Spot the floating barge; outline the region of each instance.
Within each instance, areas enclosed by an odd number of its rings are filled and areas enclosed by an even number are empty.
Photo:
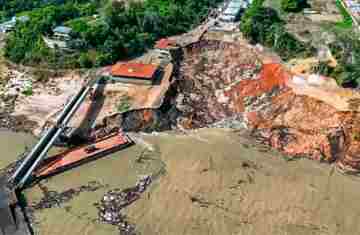
[[[115,152],[125,148],[133,144],[133,142],[125,133],[118,132],[97,140],[92,143],[88,145],[82,146],[67,150],[54,156],[47,158],[37,169],[34,173],[34,176],[38,178],[42,178],[56,174],[66,170],[80,165],[86,162],[92,161],[104,156]]]

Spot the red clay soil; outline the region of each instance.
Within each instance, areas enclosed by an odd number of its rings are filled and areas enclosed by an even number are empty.
[[[264,64],[257,80],[248,80],[240,81],[237,85],[232,86],[230,90],[224,92],[225,96],[229,97],[236,105],[234,106],[235,112],[243,112],[244,110],[243,98],[250,96],[257,96],[270,91],[276,87],[285,87],[286,81],[291,78],[291,74],[283,68],[283,66],[279,64]]]
[[[241,96],[256,96],[260,95],[265,92],[269,92],[275,87],[284,87],[287,80],[291,78],[291,74],[284,69],[282,65],[278,64],[264,64],[257,80],[248,80],[242,81],[235,87],[240,90]]]
[[[314,99],[303,96],[296,96],[290,89],[286,87],[286,83],[292,76],[281,64],[264,64],[258,78],[259,79],[242,81],[224,93],[237,104],[237,111],[244,112],[244,99],[248,97],[260,96],[270,92],[274,89],[282,90],[278,95],[272,97],[270,102],[264,107],[257,111],[252,111],[244,113],[250,127],[258,134],[267,141],[268,144],[290,156],[307,156],[313,159],[331,162],[343,157],[346,146],[345,141],[345,132],[340,126],[343,118],[343,114],[337,111],[332,107]]]
[[[331,162],[340,158],[345,146],[345,131],[341,126],[342,116],[332,107],[323,103],[307,97],[301,96],[297,96],[290,91],[286,91],[273,98],[273,101],[264,109],[256,112],[256,118],[249,118],[250,126],[256,128],[255,132],[260,133],[261,136],[267,139],[268,143],[273,147],[280,150],[290,156],[307,156],[313,159]]]
[[[345,135],[339,126],[341,122],[341,114],[331,107],[319,101],[309,98],[301,96],[296,96],[290,89],[286,88],[286,82],[291,78],[291,74],[284,69],[282,65],[278,64],[265,64],[263,67],[258,79],[242,81],[225,94],[230,97],[239,94],[237,99],[242,99],[253,96],[259,96],[270,92],[274,89],[280,89],[279,94],[271,98],[271,101],[262,109],[245,113],[249,125],[254,131],[267,141],[268,144],[288,155],[295,156],[308,156],[313,159],[331,162],[341,157],[342,151],[345,147]]]
[[[143,112],[144,122],[148,122],[153,121],[154,115],[153,117],[153,112],[150,110],[143,110]]]
[[[342,112],[338,111],[333,107],[320,101],[310,97],[297,95],[288,88],[286,88],[286,82],[292,75],[277,65],[272,64],[264,66],[258,80],[242,82],[238,87],[243,98],[250,96],[258,96],[268,92],[277,87],[282,91],[271,98],[271,102],[256,112],[252,111],[245,114],[251,127],[256,135],[259,135],[266,140],[268,144],[288,155],[298,157],[308,157],[316,160],[330,162],[336,162],[338,167],[344,171],[354,173],[360,172],[360,128],[359,113],[353,112]]]
[[[182,120],[183,127],[192,128],[199,126],[199,120],[204,119],[206,124],[217,121],[222,116],[244,115],[248,126],[252,130],[253,134],[267,144],[279,150],[288,156],[297,157],[305,157],[320,161],[335,162],[339,168],[347,172],[360,172],[360,122],[359,113],[340,112],[333,107],[319,100],[307,96],[297,95],[286,84],[293,75],[280,64],[274,63],[264,64],[256,78],[239,79],[239,72],[235,72],[243,64],[241,54],[235,53],[231,46],[224,49],[224,57],[220,56],[213,64],[206,62],[204,67],[195,53],[185,65],[184,77],[186,81],[191,80],[194,85],[182,90],[181,93],[188,96],[189,103],[180,102],[180,107],[184,107],[190,110],[187,117]],[[230,85],[223,90],[223,95],[229,99],[221,102],[219,96],[214,97],[215,92],[219,93],[219,88],[223,88],[221,84]],[[237,76],[237,83],[233,80]],[[222,115],[212,115],[217,113]]]

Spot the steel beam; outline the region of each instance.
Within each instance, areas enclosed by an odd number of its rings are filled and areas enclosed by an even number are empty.
[[[22,188],[33,172],[45,156],[56,140],[64,130],[66,126],[80,106],[86,97],[89,92],[91,88],[89,86],[84,89],[82,89],[82,93],[77,99],[76,103],[72,105],[72,107],[69,106],[69,110],[65,117],[60,121],[62,122],[55,127],[57,128],[56,132],[51,138],[47,144],[36,158],[30,167],[26,172],[24,176],[22,177],[17,185],[20,188]]]
[[[35,146],[16,170],[14,174],[10,177],[10,181],[12,181],[16,184],[19,177],[21,177],[28,167],[28,166],[33,160],[39,156],[39,152],[41,155],[41,150],[46,146],[46,142],[49,141],[56,131],[58,125],[61,125],[66,117],[67,117],[69,112],[71,112],[73,107],[78,102],[79,98],[83,96],[85,90],[89,89],[89,87],[83,86],[77,94],[67,103],[62,111],[58,117],[56,121],[56,125],[47,130],[45,134],[41,138]]]

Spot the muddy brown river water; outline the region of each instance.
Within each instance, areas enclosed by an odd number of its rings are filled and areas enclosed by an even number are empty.
[[[36,139],[32,136],[28,134],[21,133],[17,133],[5,130],[0,130],[0,147],[1,151],[0,164],[0,168],[2,168],[6,166],[10,163],[15,160],[17,156],[23,152],[26,146],[30,147],[35,143]]]
[[[139,234],[154,235],[161,234],[168,235],[187,234],[191,235],[244,234],[303,235],[347,235],[360,234],[360,202],[360,178],[341,175],[332,166],[304,159],[293,161],[288,161],[278,153],[263,147],[254,145],[253,141],[242,137],[239,133],[227,130],[211,129],[204,129],[185,135],[170,133],[164,133],[157,135],[136,135],[137,145],[42,181],[41,188],[38,184],[24,191],[29,204],[37,204],[44,196],[43,188],[60,193],[70,189],[77,189],[94,181],[102,187],[94,191],[83,191],[66,202],[48,209],[35,210],[35,234],[47,235],[78,234],[120,234],[116,227],[100,223],[97,219],[97,210],[93,203],[99,201],[104,193],[112,189],[133,186],[140,175],[157,173],[165,169],[166,173],[157,178],[140,199],[124,210],[130,222],[135,225]],[[0,134],[0,144],[5,154],[0,161],[0,166],[4,166],[13,160],[21,152],[25,145],[31,145],[36,140],[28,135],[5,132]]]
[[[44,192],[40,186],[45,187],[50,191],[62,192],[71,189],[78,189],[84,186],[93,184],[100,185],[100,188],[95,191],[83,191],[73,197],[71,201],[48,209],[35,210],[35,234],[52,235],[75,234],[120,234],[115,226],[98,223],[97,210],[93,204],[99,201],[106,192],[112,189],[118,188],[122,189],[134,186],[138,178],[142,175],[155,174],[161,171],[164,166],[160,161],[157,151],[149,153],[147,146],[138,145],[107,156],[96,161],[91,162],[41,181],[40,184],[27,189],[24,192],[29,204],[37,204],[44,196]],[[22,153],[26,146],[30,147],[36,142],[36,138],[27,134],[2,131],[0,134],[0,146],[2,150],[2,157],[0,160],[0,168],[4,167],[16,159],[19,154]],[[142,155],[141,162],[135,161]]]

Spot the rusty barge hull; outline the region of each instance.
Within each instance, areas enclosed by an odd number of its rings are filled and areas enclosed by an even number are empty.
[[[89,145],[82,146],[71,149],[63,152],[51,157],[47,158],[41,166],[34,172],[34,176],[38,179],[49,177],[70,169],[77,167],[81,165],[98,159],[104,157],[109,154],[119,151],[130,146],[134,144],[134,143],[127,135],[123,134],[114,134],[109,136],[90,144],[96,147],[98,149],[90,153],[86,153],[86,149]]]

